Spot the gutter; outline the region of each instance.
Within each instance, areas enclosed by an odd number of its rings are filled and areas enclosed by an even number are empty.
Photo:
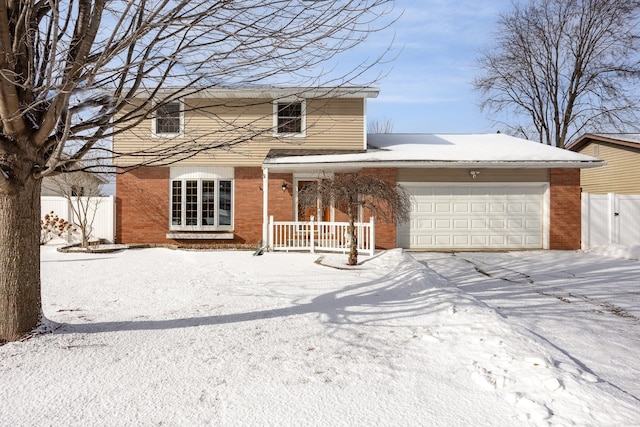
[[[601,160],[593,161],[479,161],[362,161],[338,162],[283,162],[281,157],[279,162],[271,162],[267,160],[263,163],[263,167],[267,167],[271,170],[308,171],[311,169],[324,170],[328,169],[335,170],[355,170],[363,168],[423,168],[427,169],[438,168],[450,168],[454,169],[477,168],[510,169],[517,168],[536,169],[559,168],[578,168],[583,169],[603,166],[607,163]]]

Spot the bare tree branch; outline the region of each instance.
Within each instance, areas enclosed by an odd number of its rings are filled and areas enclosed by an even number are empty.
[[[492,113],[509,112],[526,121],[511,123],[512,129],[534,128],[540,142],[562,148],[586,130],[595,131],[630,129],[637,127],[640,75],[640,2],[636,0],[533,0],[525,4],[514,3],[512,10],[499,18],[495,46],[483,53],[478,62],[480,73],[474,80],[474,86],[482,95],[482,108]]]
[[[213,154],[259,138],[273,137],[271,128],[257,121],[246,123],[216,115],[193,100],[213,89],[292,84],[303,90],[291,96],[304,97],[306,92],[326,87],[369,85],[377,78],[372,69],[388,52],[378,52],[357,62],[343,54],[393,23],[392,0],[23,0],[0,0],[0,341],[16,339],[33,328],[40,317],[39,232],[41,177],[80,170],[103,172],[106,160],[119,162],[129,169],[150,165],[168,165],[201,153]],[[136,151],[118,154],[107,143],[121,132],[134,133],[169,103],[180,100],[188,111],[201,110],[204,116],[220,125],[215,131],[186,133],[182,138],[151,138]],[[225,109],[241,108],[236,101],[222,99],[215,101]],[[273,101],[262,99],[264,105]]]

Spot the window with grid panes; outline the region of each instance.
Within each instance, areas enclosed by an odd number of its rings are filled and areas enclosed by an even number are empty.
[[[182,111],[180,102],[176,101],[177,102],[170,102],[158,108],[155,113],[154,124],[155,124],[154,129],[155,134],[162,135],[176,135],[182,133]]]
[[[230,230],[232,225],[232,180],[226,179],[173,179],[171,185],[172,191],[171,198],[171,228],[175,230]]]
[[[274,105],[276,135],[291,135],[296,136],[303,135],[305,131],[305,103],[301,101],[299,102],[279,102]]]

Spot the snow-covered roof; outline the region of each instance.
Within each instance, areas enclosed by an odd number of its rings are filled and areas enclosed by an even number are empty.
[[[387,167],[450,168],[475,167],[512,168],[516,167],[533,168],[565,167],[570,168],[584,168],[600,166],[604,164],[601,160],[574,152],[503,134],[368,134],[368,150],[364,153],[288,156],[267,158],[263,164],[267,167],[277,169],[297,169],[326,166],[341,167]]]
[[[376,98],[380,92],[380,88],[364,86],[342,86],[330,87],[326,86],[316,87],[284,86],[248,86],[244,87],[225,87],[201,88],[182,89],[169,87],[161,89],[156,93],[154,89],[140,89],[135,96],[140,97],[147,97],[153,94],[160,97],[170,95],[191,98],[212,98],[216,99],[237,98],[266,99],[309,98]]]

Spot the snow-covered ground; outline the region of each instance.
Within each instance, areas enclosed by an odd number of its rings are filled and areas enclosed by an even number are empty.
[[[0,346],[0,425],[124,426],[137,425],[295,426],[534,425],[638,425],[640,418],[637,362],[640,322],[640,262],[576,252],[534,252],[466,255],[414,254],[422,263],[400,249],[362,258],[360,267],[338,270],[347,257],[329,254],[318,264],[319,255],[270,253],[255,258],[251,252],[204,252],[140,249],[107,254],[57,253],[53,247],[42,248],[43,300],[47,331],[26,341]],[[535,257],[545,257],[549,270],[527,271],[529,264],[543,265]]]

